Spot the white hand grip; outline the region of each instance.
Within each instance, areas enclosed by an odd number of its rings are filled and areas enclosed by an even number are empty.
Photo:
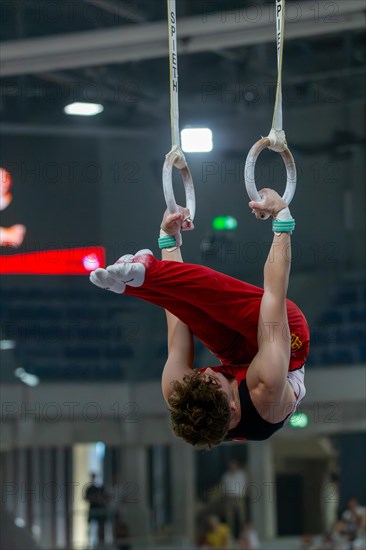
[[[263,138],[255,143],[250,150],[247,157],[244,172],[244,176],[247,192],[251,200],[256,201],[261,201],[262,199],[258,192],[255,181],[255,167],[258,156],[265,148],[269,148],[271,145],[269,138]],[[286,166],[287,177],[286,188],[282,198],[283,198],[287,205],[289,205],[295,193],[297,180],[296,166],[292,155],[289,149],[287,147],[285,150],[280,152],[280,154]],[[261,219],[265,219],[270,216],[265,214]]]

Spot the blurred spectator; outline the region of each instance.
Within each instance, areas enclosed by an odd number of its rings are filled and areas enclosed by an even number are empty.
[[[258,534],[251,523],[247,522],[249,523],[245,523],[243,530],[240,536],[239,545],[240,550],[260,550],[261,546]]]
[[[207,518],[207,526],[204,538],[201,546],[204,548],[213,548],[228,549],[230,545],[231,537],[230,529],[228,525],[221,522],[218,516],[212,515]]]
[[[346,526],[352,529],[366,528],[366,508],[360,505],[358,501],[355,497],[349,498],[347,509],[343,512],[342,516],[342,520],[345,522]]]
[[[129,550],[131,547],[130,530],[124,516],[124,506],[125,500],[128,495],[126,495],[125,485],[121,480],[121,475],[114,475],[113,478],[108,507],[109,513],[108,515],[112,523],[113,537],[115,546],[120,550]]]
[[[112,480],[112,484],[108,492],[108,517],[113,524],[120,511],[120,506],[122,502],[124,494],[123,491],[123,484],[120,480],[118,475],[114,474]]]
[[[340,494],[339,487],[339,477],[337,473],[333,471],[326,474],[321,490],[321,501],[322,521],[323,533],[331,533],[335,526],[338,517],[339,511]]]
[[[91,482],[85,492],[85,499],[89,504],[88,522],[89,524],[89,538],[91,533],[91,527],[95,522],[97,525],[97,540],[98,544],[104,544],[105,536],[105,525],[108,515],[107,503],[108,505],[108,496],[103,486],[96,483],[96,476],[93,472],[91,475]]]
[[[318,546],[318,550],[338,550],[337,547],[336,542],[332,535],[330,534],[326,534],[323,538],[319,547]]]
[[[237,460],[231,459],[228,463],[228,468],[221,480],[221,489],[223,497],[225,518],[235,538],[238,538],[240,534],[240,527],[245,523],[245,502],[247,478],[245,471],[240,466]]]
[[[304,534],[300,542],[299,550],[317,550],[316,546],[315,546],[311,536],[307,534]]]
[[[366,511],[365,507],[361,506],[356,498],[353,497],[349,499],[347,508],[342,515],[342,520],[344,524],[345,531],[349,539],[352,543],[352,549],[364,549],[366,546],[365,542],[366,532]]]
[[[114,543],[119,550],[131,550],[130,532],[129,528],[124,518],[122,509],[120,507],[114,518],[113,525],[113,533]]]
[[[332,535],[335,547],[335,550],[351,550],[351,544],[347,535],[346,526],[342,520],[338,520],[335,525]]]
[[[222,488],[220,484],[217,484],[210,487],[207,492],[207,499],[206,504],[208,513],[221,516],[223,513],[223,505],[222,492]]]
[[[9,227],[0,227],[0,246],[5,246],[17,248],[21,245],[25,237],[26,229],[24,225],[16,224]],[[12,183],[12,178],[10,172],[0,167],[0,211],[3,211],[11,205],[13,201],[13,196],[11,191]],[[12,210],[12,206],[7,212],[7,217],[13,218],[11,210]],[[1,215],[2,221],[4,220],[4,214]]]

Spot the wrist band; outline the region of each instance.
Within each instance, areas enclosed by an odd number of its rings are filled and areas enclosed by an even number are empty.
[[[295,221],[296,220],[292,219],[285,221],[280,221],[282,220],[275,219],[272,224],[272,228],[275,233],[290,232],[292,232],[295,228]]]
[[[286,207],[279,211],[273,221],[272,226],[273,231],[278,234],[285,232],[292,232],[295,228],[295,221],[292,216],[288,207]]]
[[[172,235],[166,235],[168,236],[159,237],[158,240],[158,245],[160,249],[177,248],[176,238]]]

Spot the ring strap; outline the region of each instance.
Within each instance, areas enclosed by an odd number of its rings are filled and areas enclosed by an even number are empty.
[[[180,148],[179,114],[179,101],[178,78],[178,52],[177,47],[176,0],[167,0],[168,10],[168,21],[169,43],[170,82],[170,101],[171,105],[170,110],[171,122],[172,144]]]
[[[272,123],[272,128],[276,130],[283,130],[282,97],[282,67],[283,55],[285,12],[285,0],[277,0],[275,4],[276,14],[276,30],[277,52],[277,60],[278,74],[276,92],[276,96],[274,112]]]
[[[170,101],[171,105],[170,110],[171,122],[172,144],[171,150],[166,156],[163,168],[163,190],[167,208],[170,214],[178,212],[178,208],[175,199],[173,187],[173,167],[177,168],[180,172],[185,190],[186,202],[186,206],[189,210],[191,220],[193,220],[195,215],[195,195],[192,177],[183,152],[180,146],[179,115],[178,74],[177,24],[176,9],[176,0],[167,0],[168,16],[169,48],[170,78]]]

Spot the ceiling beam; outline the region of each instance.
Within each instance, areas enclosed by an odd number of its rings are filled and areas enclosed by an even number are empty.
[[[68,137],[98,138],[102,137],[115,138],[142,139],[156,136],[156,131],[145,128],[127,127],[119,128],[104,126],[91,126],[87,127],[50,124],[51,125],[34,124],[0,123],[0,133],[2,136],[7,135],[20,135]]]
[[[137,25],[59,35],[50,37],[11,41],[1,43],[1,77],[9,76],[116,63],[118,64],[162,57],[168,55],[167,26],[165,21]],[[186,17],[179,20],[179,54],[188,54],[269,42],[275,40],[275,26],[273,18],[273,6],[262,5],[260,14],[255,22],[242,14],[239,19],[235,14],[223,12],[209,13],[193,17]],[[288,18],[285,31],[287,40],[307,37],[327,35],[333,33],[363,29],[365,21],[364,0],[350,0],[331,3],[327,0],[320,0],[316,3],[308,2],[288,4]],[[328,6],[337,7],[336,13],[332,14]]]
[[[119,17],[136,23],[140,23],[146,20],[145,16],[141,13],[139,9],[131,2],[127,4],[121,1],[117,4],[110,0],[85,0],[83,1],[103,10]]]

